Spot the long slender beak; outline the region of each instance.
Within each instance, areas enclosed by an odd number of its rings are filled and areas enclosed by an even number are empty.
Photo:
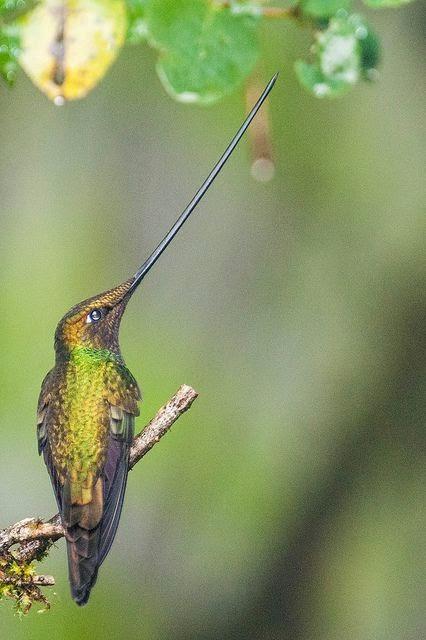
[[[141,266],[133,277],[133,281],[127,291],[126,296],[132,294],[169,244],[202,199],[211,185],[235,149],[237,145],[275,84],[278,74],[277,72],[268,83],[248,115],[236,133],[220,158],[192,199],[180,215],[174,224],[153,252]]]

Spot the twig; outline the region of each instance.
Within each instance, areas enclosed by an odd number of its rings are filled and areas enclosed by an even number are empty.
[[[54,542],[64,536],[64,531],[58,513],[49,520],[45,522],[37,518],[26,518],[0,531],[0,582],[0,586],[9,584],[14,581],[22,583],[22,577],[17,575],[16,579],[10,576],[6,577],[5,570],[1,568],[13,561],[21,565],[42,559],[47,553]],[[155,416],[138,435],[136,435],[131,446],[129,468],[132,469],[141,458],[166,434],[177,419],[189,409],[198,395],[194,389],[187,385],[182,385],[171,399],[159,410]],[[32,575],[29,579],[29,583],[33,586],[52,586],[55,582],[53,576]],[[10,548],[15,545],[19,545],[17,550],[10,552]]]
[[[295,19],[299,18],[300,14],[300,10],[297,6],[287,7],[263,7],[257,6],[256,9],[259,14],[266,18],[279,19]],[[228,8],[232,9],[232,3],[228,0],[216,0],[216,4],[223,8]]]
[[[285,8],[283,7],[264,7],[262,10],[262,15],[267,18],[278,19],[298,19],[300,14],[298,7],[289,7]]]
[[[159,410],[156,415],[134,439],[132,445],[130,453],[130,469],[132,469],[140,459],[148,453],[151,449],[167,432],[178,418],[191,407],[193,401],[197,398],[198,394],[194,389],[187,385],[182,385],[168,403]]]
[[[45,523],[39,519],[33,518],[27,518],[8,527],[0,531],[0,554],[9,549],[12,545],[19,544],[36,540],[46,540],[48,539],[55,540],[63,536],[63,529],[60,521],[59,514],[51,520]]]

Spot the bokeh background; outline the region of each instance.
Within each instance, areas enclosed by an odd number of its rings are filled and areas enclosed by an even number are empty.
[[[251,179],[249,145],[243,143],[187,227],[159,262],[128,309],[122,328],[122,350],[145,395],[140,428],[181,383],[192,384],[201,394],[192,409],[131,474],[121,527],[88,606],[79,610],[69,598],[63,539],[43,565],[57,580],[50,613],[32,613],[20,622],[5,601],[0,606],[0,637],[9,640],[52,638],[56,640],[98,639],[417,640],[425,633],[422,546],[425,528],[424,507],[425,292],[423,152],[425,148],[422,75],[422,17],[419,4],[369,16],[384,40],[384,59],[378,84],[358,86],[350,96],[335,102],[316,101],[299,89],[290,66],[297,53],[305,49],[308,36],[290,25],[268,24],[264,37],[265,60],[258,70],[265,80],[279,67],[282,74],[269,102],[277,167],[274,181],[263,185]],[[244,91],[206,109],[177,104],[166,96],[154,72],[154,53],[145,47],[125,50],[100,86],[84,101],[54,108],[22,74],[15,90],[0,92],[1,205],[0,338],[1,527],[31,515],[49,516],[56,511],[48,476],[36,452],[34,416],[40,382],[53,361],[52,339],[57,321],[71,305],[128,277],[152,249],[208,171],[244,114]]]

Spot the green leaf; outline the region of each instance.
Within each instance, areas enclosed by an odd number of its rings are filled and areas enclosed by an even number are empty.
[[[128,19],[128,26],[126,38],[126,42],[133,44],[138,44],[146,40],[147,34],[147,30],[145,18],[145,9],[149,0],[126,0]]]
[[[313,48],[314,59],[311,64],[298,60],[295,66],[296,74],[302,86],[317,97],[337,97],[349,91],[360,78],[372,78],[372,72],[378,63],[380,52],[379,40],[361,16],[354,14],[349,16],[346,12],[340,11],[337,16],[331,19],[327,28],[316,32]]]
[[[308,16],[312,18],[319,19],[329,18],[333,16],[341,9],[349,9],[352,0],[302,0],[300,4],[300,8],[303,15]]]
[[[19,16],[24,14],[34,7],[37,0],[0,0],[0,17],[7,21],[11,20]]]
[[[236,11],[234,6],[226,8],[206,0],[151,0],[146,9],[146,20],[150,44],[160,50],[157,71],[167,91],[178,101],[202,104],[213,103],[234,90],[252,70],[258,56],[257,31],[258,17],[244,12]]]
[[[363,79],[370,80],[374,80],[377,75],[377,67],[380,61],[381,55],[381,47],[379,38],[366,22],[364,22],[359,16],[355,16],[359,19],[357,31],[361,52],[360,61],[361,71]]]
[[[19,32],[16,26],[8,25],[2,27],[0,30],[0,74],[9,86],[13,85],[15,81],[18,69],[18,58],[20,51],[20,45]]]
[[[373,8],[395,8],[409,3],[414,0],[364,0],[365,4]]]
[[[326,77],[317,63],[309,64],[299,59],[295,64],[295,68],[296,74],[302,86],[315,96],[320,98],[325,97],[331,98],[338,97],[348,91],[351,87],[348,83],[334,78]]]
[[[322,31],[318,31],[315,36],[316,41],[313,48],[316,59],[311,65],[301,61],[296,62],[296,73],[302,85],[317,97],[337,97],[348,91],[358,81],[360,73],[360,47],[352,26],[349,22],[347,16],[334,18],[330,21],[328,28]]]

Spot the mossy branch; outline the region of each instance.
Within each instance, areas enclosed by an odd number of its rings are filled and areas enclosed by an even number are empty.
[[[26,518],[0,531],[0,597],[7,596],[14,600],[17,610],[21,613],[26,613],[34,601],[42,602],[46,608],[49,604],[39,587],[52,586],[56,583],[52,576],[36,575],[32,563],[43,559],[48,553],[54,542],[64,536],[64,530],[58,513],[49,520],[44,521],[39,518]],[[132,445],[130,453],[130,470],[134,467],[170,429],[176,420],[189,409],[198,395],[194,389],[187,385],[182,385],[167,403],[159,410],[155,416],[134,439]],[[18,546],[11,552],[12,546]]]

